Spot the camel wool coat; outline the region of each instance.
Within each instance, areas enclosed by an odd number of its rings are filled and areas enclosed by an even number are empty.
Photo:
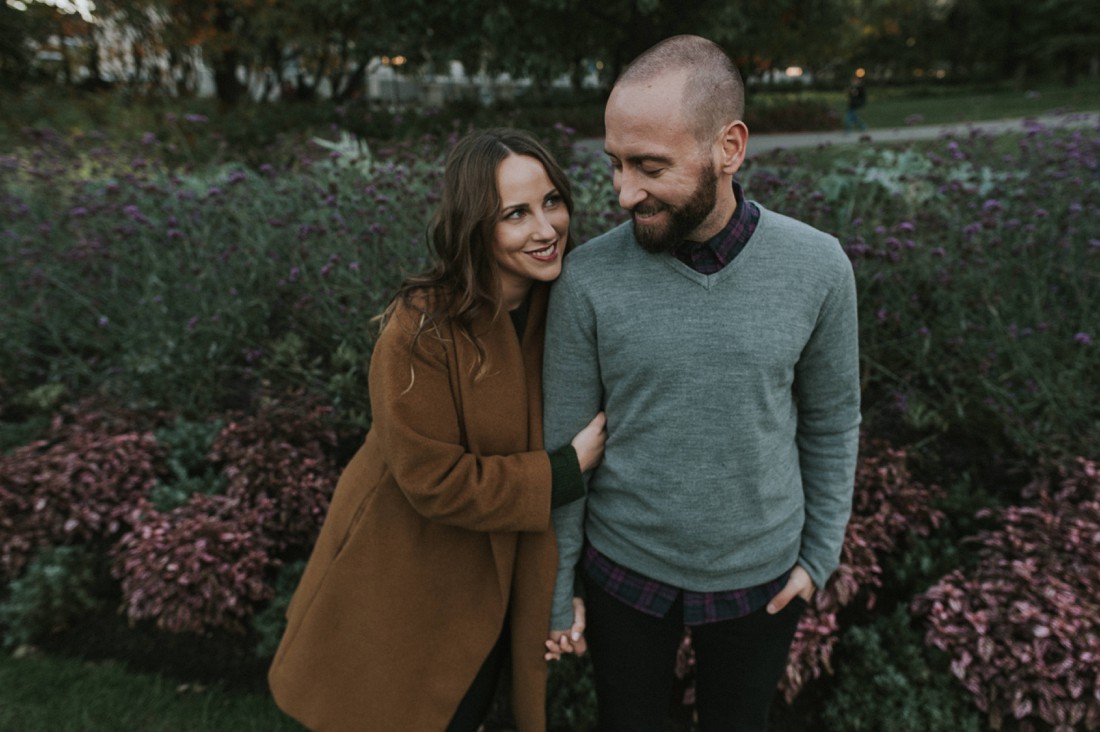
[[[379,336],[370,364],[369,389],[373,420],[367,438],[338,481],[327,517],[287,612],[288,625],[268,675],[277,705],[314,731],[399,732],[444,730],[510,616],[513,709],[519,732],[542,732],[545,728],[545,650],[557,553],[550,522],[552,468],[542,446],[541,370],[548,286],[535,283],[522,345],[507,313],[482,315],[475,326],[488,357],[486,370],[479,377],[474,344],[447,325],[426,328],[412,346],[420,314],[400,305]]]

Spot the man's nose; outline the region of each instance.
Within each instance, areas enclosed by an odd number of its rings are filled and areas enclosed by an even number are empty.
[[[618,194],[620,207],[630,210],[648,196],[637,174],[627,170],[622,170],[615,173],[613,184]]]

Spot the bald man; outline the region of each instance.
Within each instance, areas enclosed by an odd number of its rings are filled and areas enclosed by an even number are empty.
[[[606,148],[620,204],[632,218],[569,255],[551,296],[544,366],[545,436],[548,447],[564,446],[602,408],[609,435],[603,462],[588,478],[587,498],[554,511],[560,556],[550,650],[592,651],[601,731],[662,732],[668,711],[676,651],[686,625],[691,628],[696,660],[696,703],[701,731],[763,730],[800,615],[837,566],[850,512],[860,417],[856,298],[851,264],[835,238],[747,199],[734,178],[744,159],[748,140],[742,79],[726,52],[703,37],[680,36],[665,40],[636,59],[618,78],[605,108]],[[578,574],[586,590],[583,604],[572,596]]]

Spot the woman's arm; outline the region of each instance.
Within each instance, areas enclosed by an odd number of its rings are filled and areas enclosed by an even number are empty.
[[[416,511],[433,521],[479,531],[545,531],[550,525],[551,472],[549,456],[542,450],[519,452],[515,454],[486,456],[473,454],[464,446],[463,427],[452,389],[452,370],[461,367],[452,363],[447,344],[433,331],[425,330],[410,349],[411,329],[408,313],[400,313],[387,325],[376,346],[370,369],[370,391],[373,421],[371,430],[377,432],[394,479]]]

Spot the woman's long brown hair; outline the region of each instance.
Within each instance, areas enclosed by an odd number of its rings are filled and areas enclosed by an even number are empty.
[[[497,171],[502,161],[511,155],[524,155],[539,160],[572,216],[573,202],[568,179],[549,151],[529,133],[511,128],[495,128],[472,132],[461,139],[447,155],[441,201],[429,224],[427,236],[432,262],[430,268],[405,280],[392,301],[380,318],[383,328],[392,316],[399,302],[422,314],[411,344],[413,348],[426,327],[435,330],[450,321],[460,334],[474,345],[477,353],[476,367],[479,376],[485,372],[488,357],[473,327],[476,317],[488,309],[497,318],[503,308],[500,274],[492,249],[492,238],[502,199],[497,187]],[[571,233],[563,248],[563,254],[572,247]]]

